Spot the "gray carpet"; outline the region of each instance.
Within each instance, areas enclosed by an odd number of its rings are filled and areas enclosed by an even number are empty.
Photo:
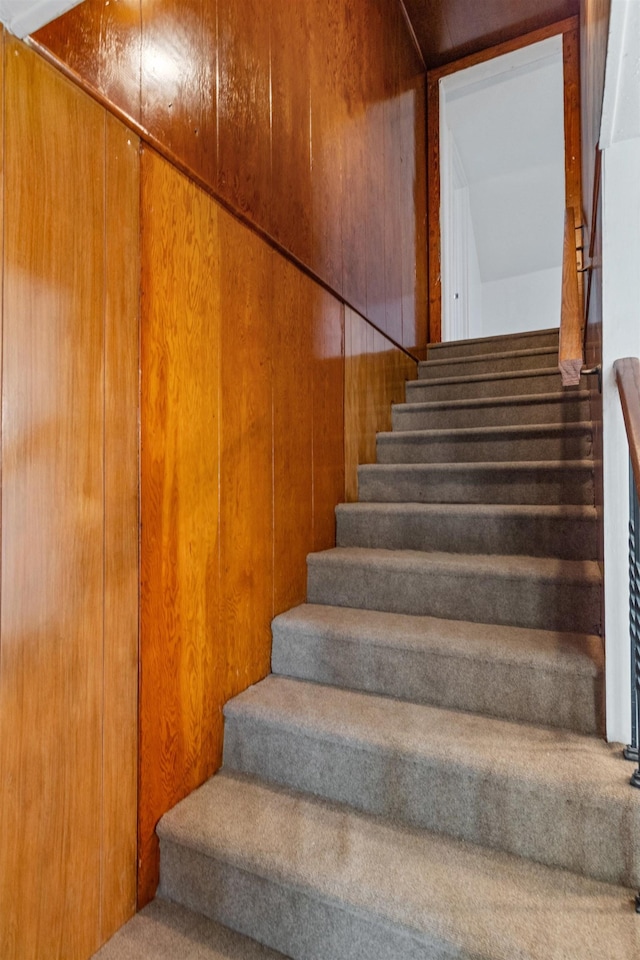
[[[634,960],[640,955],[640,920],[633,911],[633,886],[640,883],[640,793],[627,786],[631,768],[600,736],[603,719],[603,651],[599,634],[601,618],[588,398],[582,390],[562,394],[554,363],[557,330],[437,346],[393,414],[393,431],[378,438],[379,463],[359,468],[360,502],[337,508],[337,548],[308,557],[308,602],[273,621],[273,675],[226,704],[223,771],[167,814],[159,824],[162,896],[296,960]],[[193,953],[185,945],[174,949],[179,957],[259,957],[264,953]],[[115,952],[107,960],[135,955]]]

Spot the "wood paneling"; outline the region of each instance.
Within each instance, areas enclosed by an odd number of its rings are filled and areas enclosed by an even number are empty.
[[[217,0],[218,18],[218,73],[219,77],[217,102],[218,132],[218,193],[234,207],[269,232],[271,211],[271,139],[270,26],[271,0]],[[173,17],[179,8],[173,4]]]
[[[137,518],[136,499],[136,414],[137,344],[135,217],[137,211],[135,143],[123,143],[123,132],[98,106],[15,40],[5,44],[5,83],[2,413],[2,522],[0,718],[0,764],[4,784],[0,800],[0,954],[8,960],[85,959],[100,945],[104,934],[132,913],[135,871],[136,645]],[[120,326],[119,308],[129,311]]]
[[[283,258],[273,253],[273,385],[274,447],[274,613],[279,613],[304,601],[306,594],[306,557],[313,546],[313,371],[311,366],[313,323],[310,281]]]
[[[313,333],[310,379],[312,385],[313,413],[313,550],[321,550],[335,546],[335,506],[344,500],[345,484],[344,453],[344,306],[328,293],[314,284],[311,294]]]
[[[306,264],[311,263],[311,95],[310,36],[307,6],[303,3],[289,4],[273,3],[271,29],[272,56],[271,60],[272,112],[272,188],[271,233],[286,248],[293,251]]]
[[[123,1],[104,7],[104,0],[88,0],[36,34],[34,43],[132,120],[140,136],[196,178],[198,182],[293,257],[397,342],[424,349],[426,334],[424,227],[425,208],[423,67],[397,0],[328,0],[323,4],[312,0],[187,0],[186,4],[167,0],[132,7]]]
[[[219,536],[219,379],[220,301],[217,206],[150,150],[142,156],[142,447],[142,476],[140,731],[139,894],[142,903],[153,895],[157,881],[157,840],[153,831],[160,816],[213,772],[220,758],[222,725],[219,703],[212,694],[218,681],[212,643],[218,632]]]
[[[391,404],[404,401],[404,385],[406,380],[415,378],[417,369],[415,361],[392,344],[389,340],[355,312],[347,308],[345,318],[345,497],[348,503],[358,499],[357,469],[359,464],[374,463],[376,458],[376,433],[391,429]]]
[[[104,593],[103,830],[101,941],[106,941],[135,912],[137,842],[138,613],[139,606],[138,507],[139,469],[138,454],[139,364],[139,141],[126,128],[106,114],[105,203],[105,450]]]
[[[536,0],[536,4],[517,2],[510,0],[464,0],[403,0],[411,21],[427,67],[433,68],[529,33],[578,13],[580,0]]]
[[[427,190],[428,244],[428,343],[439,343],[442,338],[442,289],[441,264],[440,190],[440,130],[439,77],[429,74],[427,84],[427,170],[428,186]]]
[[[217,45],[216,5],[195,0],[180,0],[180,16],[176,16],[173,0],[157,0],[152,4],[140,4],[142,19],[140,41],[140,113],[142,126],[178,157],[183,157],[189,168],[210,184],[217,183],[217,112],[212,108],[216,101]]]
[[[344,32],[342,28],[342,0],[325,0],[324,4],[308,4],[309,16],[311,70],[311,177],[312,247],[311,265],[315,273],[337,292],[342,292],[342,247],[342,195],[347,186],[345,181],[342,132],[345,125],[346,105],[342,94],[343,74],[341,67],[341,57],[344,51]]]
[[[582,193],[581,142],[580,73],[579,40],[579,27],[577,19],[574,27],[563,34],[564,88],[565,159],[565,206],[575,211],[578,225],[582,223],[583,198]]]
[[[225,669],[224,692],[225,700],[267,675],[270,663],[270,624],[273,614],[273,436],[272,383],[272,251],[254,234],[221,210],[219,217],[220,233],[221,379],[220,507],[221,584],[219,628],[224,646],[221,662],[218,654],[218,670]]]

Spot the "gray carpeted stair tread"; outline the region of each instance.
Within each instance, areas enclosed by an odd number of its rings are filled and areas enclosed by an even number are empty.
[[[393,430],[429,429],[462,427],[552,423],[564,423],[590,419],[590,394],[586,391],[565,394],[556,392],[544,394],[519,395],[494,398],[475,398],[463,400],[438,400],[392,405],[392,416]]]
[[[319,605],[306,604],[278,616],[273,623],[272,669],[274,673],[341,687],[527,722],[566,728],[585,733],[599,733],[603,727],[603,649],[600,637],[502,626]]]
[[[593,465],[592,460],[568,461],[413,464],[369,464],[358,467],[359,499],[365,502],[473,503],[538,504],[594,504]]]
[[[405,381],[405,397],[408,402],[438,400],[459,400],[485,397],[486,398],[553,392],[558,390],[561,382],[557,366],[544,369],[510,371],[500,374],[481,374],[441,378],[430,380],[415,380]],[[579,392],[579,387],[566,388],[568,392]]]
[[[597,562],[564,560],[523,556],[491,556],[350,547],[341,547],[308,555],[307,598],[309,602],[351,607],[508,625],[591,633],[599,633],[601,574]]]
[[[378,503],[358,502],[338,505],[336,509],[336,545],[429,551],[438,550],[460,553],[523,554],[571,559],[595,559],[597,555],[597,515],[594,507],[587,505],[458,504]]]
[[[478,338],[465,339],[453,341],[445,341],[428,345],[428,358],[437,360],[441,357],[479,355],[519,349],[533,349],[545,346],[559,348],[559,327]]]
[[[282,953],[276,952],[261,945],[254,940],[240,934],[178,904],[158,897],[142,910],[120,930],[95,956],[95,960],[287,960]]]
[[[640,946],[640,928],[633,910],[632,891],[533,863],[497,851],[374,818],[331,803],[241,777],[220,773],[167,814],[158,825],[161,842],[161,888],[164,894],[259,939],[297,960],[431,960],[562,960],[636,960]]]
[[[436,378],[473,375],[476,371],[485,374],[547,368],[557,365],[558,347],[543,347],[535,349],[518,350],[475,356],[454,357],[434,360],[421,361],[418,365],[418,380],[430,380]]]
[[[592,426],[589,421],[565,424],[535,424],[504,426],[482,426],[448,429],[422,429],[377,433],[377,459],[378,463],[445,462],[575,460],[588,458],[592,451]]]
[[[610,882],[640,884],[640,795],[629,788],[629,765],[620,759],[620,747],[581,734],[528,725],[272,675],[232,700],[225,707],[224,767],[345,804],[366,812],[457,837]]]

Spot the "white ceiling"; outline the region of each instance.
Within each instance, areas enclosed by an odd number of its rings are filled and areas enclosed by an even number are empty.
[[[78,4],[81,0],[0,0],[0,20],[15,36],[22,38],[38,29]]]
[[[561,266],[564,213],[564,125],[562,39],[557,37],[453,75],[444,82],[446,120],[452,132],[468,188],[482,282]]]

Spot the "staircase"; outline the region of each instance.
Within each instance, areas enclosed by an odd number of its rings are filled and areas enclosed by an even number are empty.
[[[273,621],[273,674],[226,706],[224,770],[164,817],[161,823],[161,897],[104,947],[99,957],[272,958],[282,955],[300,960],[636,960],[640,954],[640,920],[633,911],[634,889],[640,884],[640,794],[627,786],[631,770],[618,749],[603,742],[603,666],[588,393],[561,390],[557,364],[557,330],[437,345],[393,413],[393,432],[378,435],[376,463],[359,469],[360,502],[337,508],[337,548],[308,558],[308,602]]]

